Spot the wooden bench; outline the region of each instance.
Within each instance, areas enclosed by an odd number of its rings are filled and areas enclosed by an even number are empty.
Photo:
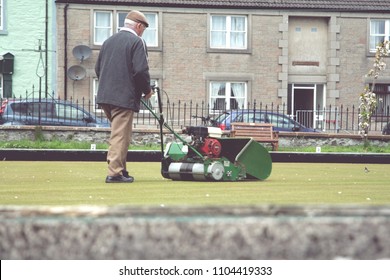
[[[277,131],[273,131],[273,125],[269,123],[239,123],[231,123],[231,137],[249,137],[258,142],[263,143],[270,143],[274,151],[278,150],[279,142],[279,135]]]

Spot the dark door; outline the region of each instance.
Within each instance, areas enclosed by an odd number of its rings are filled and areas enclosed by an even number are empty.
[[[309,89],[295,88],[293,93],[294,95],[294,115],[296,116],[296,120],[302,124],[307,127],[312,127],[313,125],[313,113],[314,95],[314,91],[313,89]]]

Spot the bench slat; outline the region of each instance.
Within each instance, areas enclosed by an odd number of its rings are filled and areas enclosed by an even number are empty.
[[[272,130],[273,125],[268,123],[231,123],[231,137],[252,137],[255,141],[265,143],[270,143],[275,151],[278,149],[278,133]]]

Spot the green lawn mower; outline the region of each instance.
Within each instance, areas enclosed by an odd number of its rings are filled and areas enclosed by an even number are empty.
[[[162,105],[159,87],[154,88],[158,98],[159,112],[157,114],[144,100],[140,100],[143,104],[159,122],[161,142],[162,162],[161,173],[164,178],[175,180],[196,181],[227,181],[256,180],[265,180],[271,174],[272,166],[272,162],[271,157],[267,150],[259,143],[250,138],[237,138],[223,137],[221,129],[216,127],[196,126],[190,126],[183,129],[183,134],[189,135],[191,139],[187,141],[178,134],[165,122],[162,110]],[[167,128],[179,141],[168,143],[164,151],[163,131],[163,127]]]

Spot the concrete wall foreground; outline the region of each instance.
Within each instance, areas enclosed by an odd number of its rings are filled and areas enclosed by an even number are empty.
[[[0,259],[230,259],[386,259],[390,258],[390,208],[382,207],[332,206],[259,206],[257,207],[207,207],[143,208],[121,207],[108,208],[104,207],[1,207],[0,212]]]

